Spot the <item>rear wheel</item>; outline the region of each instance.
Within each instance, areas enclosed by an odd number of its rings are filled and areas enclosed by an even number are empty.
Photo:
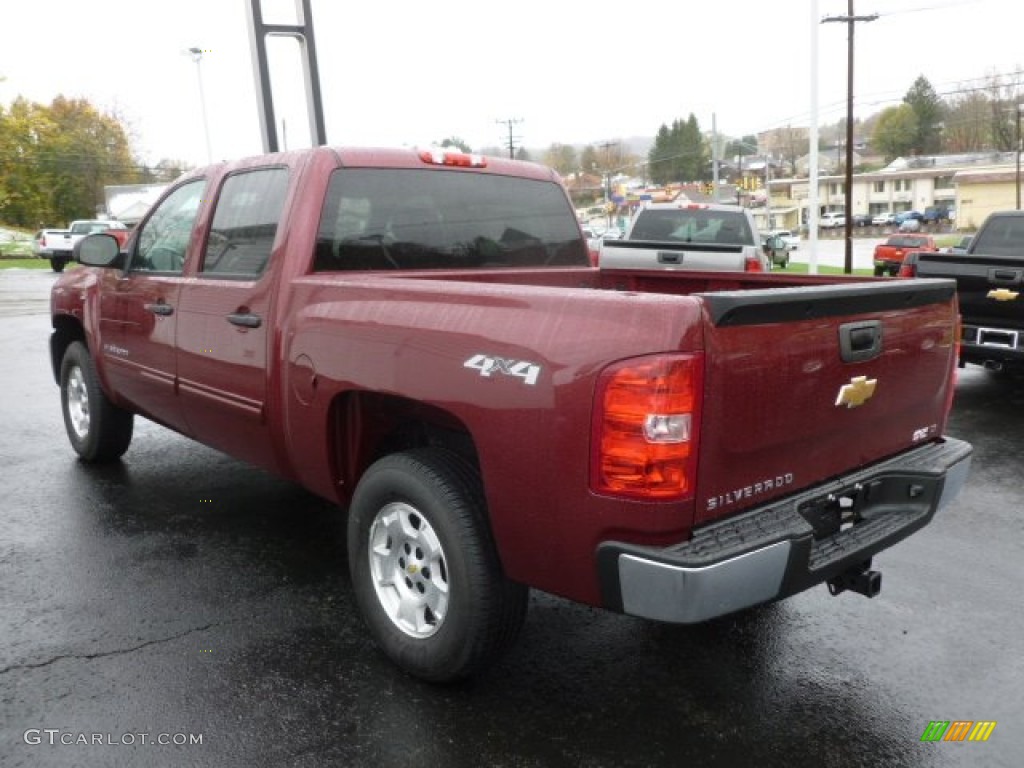
[[[50,261],[52,270],[58,273],[63,272],[66,264],[66,260],[61,258],[51,258]]]
[[[62,409],[66,431],[73,448],[83,460],[96,463],[112,461],[121,457],[130,445],[133,429],[133,415],[112,403],[103,391],[91,356],[85,344],[76,341],[69,345],[63,357],[60,380]]]
[[[349,563],[355,596],[369,630],[382,650],[409,674],[434,682],[447,682],[465,678],[489,664],[516,639],[525,617],[528,589],[504,576],[488,527],[482,489],[477,471],[457,455],[439,449],[419,449],[387,456],[369,467],[357,486],[350,509],[348,525]]]

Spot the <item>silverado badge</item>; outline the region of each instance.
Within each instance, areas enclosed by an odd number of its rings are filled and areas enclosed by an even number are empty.
[[[1004,288],[990,290],[986,297],[999,301],[1011,301],[1016,299],[1019,295],[1019,291],[1014,291]]]
[[[873,396],[877,383],[877,379],[868,379],[864,376],[859,376],[851,379],[850,383],[843,385],[840,389],[835,403],[837,407],[844,404],[848,408],[853,408],[862,405]]]

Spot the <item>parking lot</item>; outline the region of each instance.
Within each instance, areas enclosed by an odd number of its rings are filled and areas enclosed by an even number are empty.
[[[1019,766],[1024,764],[1024,618],[1020,594],[1024,578],[1024,491],[1020,482],[1024,441],[1024,384],[974,368],[961,372],[949,433],[975,444],[973,473],[961,498],[924,530],[874,560],[884,584],[879,597],[830,596],[823,586],[781,603],[695,627],[661,626],[533,593],[524,635],[507,658],[485,677],[454,687],[432,687],[404,677],[374,649],[362,627],[349,591],[342,514],[315,496],[146,422],[138,420],[135,440],[121,465],[95,469],[77,462],[66,440],[47,355],[49,271],[0,270],[0,452],[4,467],[0,521],[0,764],[5,768],[47,766],[703,766]],[[921,736],[932,721],[995,721],[987,742],[922,743]],[[833,263],[837,254],[825,249],[820,263]]]

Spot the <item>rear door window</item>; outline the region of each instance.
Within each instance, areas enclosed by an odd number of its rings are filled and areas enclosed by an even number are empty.
[[[540,267],[545,266],[589,266],[589,259],[573,210],[561,187],[551,182],[487,174],[442,170],[380,169],[339,169],[333,173],[321,217],[314,268],[318,271]]]
[[[217,204],[200,271],[204,277],[223,277],[254,278],[262,274],[269,260],[288,189],[289,173],[285,167],[259,169],[236,174],[225,179]]]

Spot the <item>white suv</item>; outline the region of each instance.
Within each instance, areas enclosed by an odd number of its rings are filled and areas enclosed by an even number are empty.
[[[819,220],[819,227],[827,229],[845,227],[846,221],[845,214],[840,212],[827,212],[822,214]]]

